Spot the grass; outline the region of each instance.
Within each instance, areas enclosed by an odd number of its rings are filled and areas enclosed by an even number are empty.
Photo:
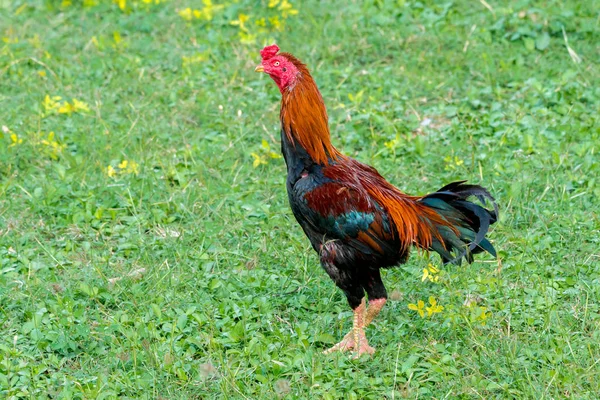
[[[203,4],[175,0],[153,3],[73,2],[0,0],[0,125],[5,127],[0,140],[0,398],[325,398],[595,398],[600,391],[600,201],[600,76],[599,63],[600,23],[592,2],[568,1],[357,1],[335,6],[315,1],[294,4],[297,15],[263,2],[242,1],[217,7],[212,16],[193,17],[193,9],[206,10]],[[465,179],[488,186],[501,205],[501,217],[490,236],[499,252],[499,261],[481,256],[473,266],[442,266],[437,282],[421,281],[423,268],[436,259],[415,254],[407,265],[386,272],[384,279],[393,299],[367,333],[378,352],[370,359],[353,360],[342,354],[324,356],[320,352],[349,329],[351,313],[343,296],[325,274],[287,206],[284,160],[270,157],[278,152],[278,91],[269,78],[252,73],[261,47],[273,40],[309,64],[328,106],[333,140],[341,150],[373,166],[408,193],[425,194],[453,180]],[[424,319],[407,306],[433,296],[445,309]],[[279,18],[280,25],[259,26],[254,22],[263,15]],[[177,13],[191,7],[191,22]]]

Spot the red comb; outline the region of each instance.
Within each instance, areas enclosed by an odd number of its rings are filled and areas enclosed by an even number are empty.
[[[278,53],[280,49],[279,48],[276,44],[272,44],[272,45],[264,47],[260,52],[261,56],[263,60],[267,60],[273,57]]]

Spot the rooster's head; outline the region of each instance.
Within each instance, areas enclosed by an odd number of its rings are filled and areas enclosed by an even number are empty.
[[[260,52],[262,60],[260,64],[255,68],[255,72],[265,72],[273,79],[282,93],[286,90],[293,88],[300,74],[300,70],[303,66],[300,62],[288,53],[282,53],[278,54],[280,48],[275,44],[265,47]]]

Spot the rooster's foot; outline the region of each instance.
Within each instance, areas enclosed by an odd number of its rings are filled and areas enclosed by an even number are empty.
[[[365,334],[364,329],[353,329],[338,343],[330,348],[324,351],[324,354],[330,354],[336,351],[346,352],[347,351],[354,351],[354,355],[353,358],[358,358],[364,354],[372,355],[375,351],[375,349],[369,345]]]

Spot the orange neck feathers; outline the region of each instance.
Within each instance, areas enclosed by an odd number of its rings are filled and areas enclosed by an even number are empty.
[[[289,53],[279,53],[291,62],[299,70],[296,78],[290,85],[283,88],[280,116],[284,132],[292,145],[299,145],[306,151],[313,161],[324,166],[329,166],[331,161],[341,161],[325,172],[335,177],[345,176],[348,184],[357,183],[357,190],[365,190],[375,201],[386,209],[392,221],[404,250],[413,244],[422,249],[429,249],[435,237],[444,247],[444,243],[436,226],[445,226],[455,230],[451,223],[431,209],[417,202],[419,197],[408,196],[386,181],[375,169],[344,156],[331,143],[326,109],[321,95],[314,81],[305,65]]]
[[[280,115],[283,129],[291,143],[301,145],[316,163],[323,165],[329,165],[330,160],[335,160],[343,156],[331,143],[326,109],[321,95],[306,66],[293,56],[287,53],[280,53],[295,65],[299,72],[295,83],[283,91]]]

